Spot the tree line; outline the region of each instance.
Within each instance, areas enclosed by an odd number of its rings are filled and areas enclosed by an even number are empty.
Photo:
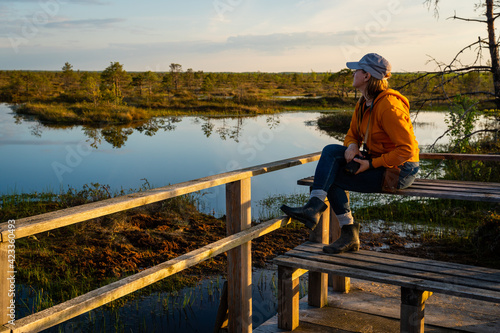
[[[236,103],[250,105],[278,96],[286,96],[321,97],[307,104],[328,107],[332,98],[354,101],[358,96],[352,86],[352,72],[348,69],[343,69],[337,72],[277,73],[254,72],[250,73],[235,73],[194,71],[191,69],[183,70],[182,65],[171,63],[169,72],[128,72],[124,70],[124,65],[118,62],[111,62],[109,66],[100,72],[74,70],[72,65],[66,62],[59,71],[0,71],[0,101],[8,103],[86,103],[95,107],[106,106],[128,105],[143,108],[174,108],[185,103],[195,105],[199,100],[230,99]],[[443,101],[443,90],[449,95],[473,94],[480,98],[493,92],[492,74],[487,72],[471,71],[458,76],[453,74],[433,75],[422,73],[394,73],[390,81],[391,86],[405,94],[412,101],[432,106]],[[274,103],[281,104],[279,100],[274,98]]]
[[[101,72],[95,72],[74,70],[70,63],[65,63],[60,71],[0,71],[0,101],[10,103],[43,102],[58,102],[65,103],[86,102],[95,104],[112,104],[116,105],[126,103],[132,105],[151,107],[167,106],[174,98],[188,98],[233,97],[240,103],[249,98],[261,98],[278,94],[289,95],[318,94],[347,96],[350,90],[348,84],[350,72],[346,71],[335,73],[220,73],[207,73],[190,69],[183,71],[182,65],[171,63],[169,72],[127,72],[119,62],[113,62]]]

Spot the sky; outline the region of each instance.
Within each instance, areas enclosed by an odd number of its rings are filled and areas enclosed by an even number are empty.
[[[482,10],[474,11],[476,1],[464,0],[441,0],[439,4],[439,17],[420,0],[350,0],[346,1],[326,0],[123,0],[0,0],[0,70],[60,70],[67,61],[76,70],[103,70],[113,62],[120,62],[126,71],[168,71],[171,63],[181,64],[183,70],[211,72],[335,72],[345,68],[346,61],[357,61],[366,53],[377,52],[389,60],[394,72],[433,71],[437,69],[436,62],[449,63],[458,51],[477,40],[478,36],[486,37],[486,24],[449,19],[453,15],[469,18],[481,18]]]

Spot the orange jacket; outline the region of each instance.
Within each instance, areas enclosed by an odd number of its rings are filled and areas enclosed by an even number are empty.
[[[413,162],[419,161],[419,150],[412,124],[410,119],[408,99],[395,90],[388,89],[378,95],[374,102],[373,110],[370,112],[368,107],[363,117],[360,126],[358,126],[357,115],[361,110],[359,103],[356,105],[349,129],[344,141],[345,147],[355,142],[359,147],[362,141],[362,137],[366,131],[371,112],[370,128],[368,132],[368,138],[365,138],[365,142],[373,159],[371,164],[376,168],[382,166],[388,168],[396,167],[408,161]]]

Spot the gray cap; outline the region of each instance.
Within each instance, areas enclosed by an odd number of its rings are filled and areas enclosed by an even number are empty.
[[[383,79],[390,73],[391,69],[391,65],[386,59],[379,55],[375,53],[369,53],[362,57],[360,61],[356,62],[347,62],[346,66],[351,69],[361,69],[369,73],[374,77],[379,80]]]

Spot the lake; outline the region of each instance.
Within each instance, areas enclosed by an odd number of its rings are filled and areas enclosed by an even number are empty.
[[[138,189],[144,185],[158,187],[319,151],[327,144],[340,142],[316,127],[316,119],[322,114],[316,111],[284,113],[251,117],[221,117],[211,118],[198,116],[167,117],[131,126],[96,128],[81,126],[64,126],[44,125],[33,119],[16,116],[7,104],[0,104],[0,187],[1,194],[49,191],[57,192],[71,187],[80,190],[84,184],[97,183],[110,186],[112,191],[123,189]],[[296,185],[296,180],[313,174],[316,163],[315,162],[252,178],[252,213],[255,218],[259,213],[257,206],[259,200],[275,194],[304,193],[309,189]],[[445,112],[420,112],[414,122],[417,139],[422,148],[434,142],[447,128],[444,122]],[[208,189],[200,198],[203,210],[218,216],[224,214],[225,207],[224,186]],[[446,143],[447,137],[439,142]]]

